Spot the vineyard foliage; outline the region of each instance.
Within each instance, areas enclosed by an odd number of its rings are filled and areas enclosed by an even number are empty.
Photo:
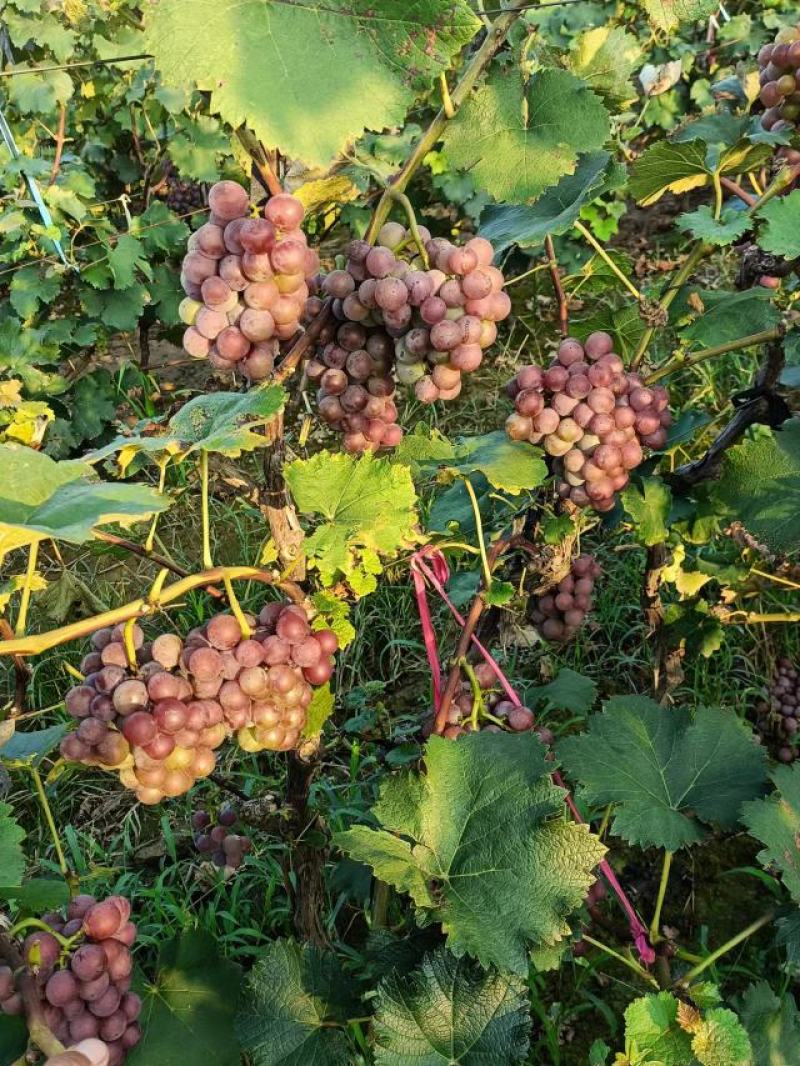
[[[561,0],[536,4],[501,0],[5,0],[0,22],[0,1066],[237,1066],[800,1066],[800,424],[800,22],[790,0]]]

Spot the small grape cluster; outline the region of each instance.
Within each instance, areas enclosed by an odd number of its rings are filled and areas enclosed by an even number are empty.
[[[165,166],[164,176],[166,184],[166,194],[165,201],[168,208],[181,216],[190,214],[194,211],[204,206],[205,200],[203,188],[199,183],[189,180],[183,180],[175,166],[168,160]]]
[[[760,93],[760,100],[766,109],[760,121],[764,129],[776,132],[795,129],[800,117],[800,33],[800,27],[787,27],[781,29],[776,36],[774,43],[762,46],[758,54]]]
[[[498,732],[507,731],[520,733],[529,731],[534,728],[534,714],[529,708],[512,702],[501,695],[494,669],[486,662],[479,662],[471,669],[480,691],[480,697],[474,691],[469,678],[462,677],[449,709],[443,736],[448,739],[455,739],[469,732],[480,731]],[[549,730],[537,727],[536,731],[544,743],[552,743],[554,738]]]
[[[403,434],[395,422],[397,415],[388,381],[394,376],[401,385],[413,386],[417,399],[424,404],[454,399],[460,394],[463,374],[476,370],[497,335],[496,323],[506,318],[512,309],[501,271],[492,265],[494,251],[490,242],[477,236],[459,248],[444,238],[432,238],[428,230],[419,226],[416,237],[400,223],[388,222],[381,228],[375,247],[360,239],[348,244],[346,268],[332,271],[321,280],[321,291],[332,300],[333,316],[345,324],[338,330],[335,344],[328,344],[308,367],[309,378],[319,382],[318,400],[321,417],[331,425],[339,425],[345,435],[345,449],[355,451],[396,446]],[[384,398],[384,413],[371,414],[381,406],[371,398]],[[419,253],[416,240],[421,240],[427,261]]]
[[[208,856],[215,865],[230,871],[235,871],[242,865],[245,855],[252,849],[252,842],[248,836],[233,831],[238,819],[238,813],[233,806],[228,805],[220,809],[216,814],[216,820],[205,810],[198,810],[193,814],[192,825],[195,830],[194,843],[197,850],[202,856]]]
[[[800,753],[796,743],[800,729],[800,672],[788,658],[782,658],[778,661],[775,673],[771,681],[768,698],[759,702],[756,707],[756,720],[758,730],[763,739],[775,744],[776,748],[775,755],[780,762],[791,763],[795,761]]]
[[[558,485],[559,495],[579,507],[591,506],[600,512],[612,510],[616,495],[628,484],[630,472],[642,462],[645,448],[663,448],[671,421],[666,390],[661,386],[645,387],[639,374],[626,372],[621,358],[613,352],[613,340],[606,332],[594,332],[583,345],[572,337],[560,342],[556,359],[546,370],[536,365],[522,367],[507,388],[516,408],[505,424],[510,439],[541,443],[546,453],[555,459],[562,479]]]
[[[211,215],[208,221],[190,236],[180,280],[187,297],[180,305],[180,318],[187,326],[183,340],[184,349],[192,358],[209,360],[215,369],[226,372],[241,371],[249,381],[264,381],[272,372],[280,341],[291,339],[299,329],[310,294],[308,282],[319,270],[319,256],[307,246],[306,236],[300,228],[305,212],[301,201],[287,193],[274,196],[265,204],[264,217],[251,217],[248,192],[236,182],[225,180],[212,185],[208,199]]]
[[[594,584],[601,573],[601,567],[591,555],[583,554],[573,560],[568,574],[558,582],[553,590],[538,598],[531,613],[532,621],[540,628],[541,634],[545,639],[556,642],[568,641],[576,634],[592,607]]]
[[[330,629],[312,632],[307,612],[301,606],[270,602],[257,617],[244,616],[250,632],[245,636],[237,617],[222,612],[188,634],[185,641],[178,634],[162,634],[149,643],[138,626],[99,630],[92,638],[93,649],[80,664],[85,679],[66,694],[66,709],[80,724],[60,742],[64,759],[119,770],[121,782],[147,805],[188,792],[197,779],[208,776],[216,766],[216,750],[234,732],[242,749],[285,751],[297,746],[315,688],[330,680],[338,640]],[[129,657],[130,645],[136,650],[132,664]]]
[[[93,896],[79,895],[71,900],[64,916],[56,912],[44,915],[41,921],[53,931],[36,931],[27,936],[21,948],[24,964],[34,978],[41,1000],[45,1022],[56,1038],[65,1044],[79,1044],[83,1041],[101,1041],[105,1049],[107,1066],[121,1066],[129,1050],[136,1046],[142,1035],[138,1020],[142,1004],[139,996],[130,991],[133,962],[131,952],[138,931],[130,918],[130,904],[121,896],[111,896],[99,902]],[[0,969],[0,1009],[7,1015],[20,1015],[25,1012],[14,971],[3,965]],[[85,1057],[95,1066],[92,1050],[103,1053],[91,1043]]]

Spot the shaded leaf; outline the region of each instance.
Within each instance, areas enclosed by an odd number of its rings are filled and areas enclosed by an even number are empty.
[[[10,886],[17,886],[21,884],[25,871],[25,857],[21,842],[27,837],[25,832],[13,817],[13,807],[9,804],[0,802],[0,880]]]
[[[510,440],[503,429],[479,436],[462,438],[457,442],[453,461],[446,464],[447,469],[453,469],[465,474],[479,472],[496,489],[516,495],[525,490],[532,490],[543,483],[548,473],[541,450],[526,442]]]
[[[800,1045],[800,1013],[793,997],[789,991],[780,1000],[767,982],[762,980],[750,986],[745,993],[739,1015],[749,1034],[753,1052],[753,1066],[776,1066],[782,1062],[789,1066],[798,1061]]]
[[[689,324],[680,327],[681,336],[687,341],[701,347],[736,341],[741,338],[776,326],[781,318],[780,311],[776,308],[770,295],[766,290],[750,289],[739,292],[727,292],[723,290],[692,289],[703,303],[704,311]]]
[[[0,759],[11,761],[31,762],[37,764],[45,757],[57,748],[61,740],[70,728],[65,722],[45,729],[26,732],[16,731],[13,736],[0,746]]]
[[[680,215],[677,220],[679,227],[697,238],[716,246],[727,246],[740,237],[752,227],[752,220],[746,213],[730,206],[724,208],[719,219],[715,219],[713,209],[708,205],[702,205],[695,210]]]
[[[671,501],[671,493],[668,487],[660,478],[654,477],[641,478],[641,490],[638,484],[629,484],[621,494],[621,500],[624,508],[634,521],[634,530],[637,538],[643,545],[650,546],[665,542],[669,535],[669,517]]]
[[[544,702],[551,707],[566,710],[576,714],[584,714],[591,708],[597,698],[597,683],[569,668],[563,666],[552,681],[547,684],[526,689],[526,699],[534,700],[538,703]]]
[[[766,252],[792,259],[800,255],[800,190],[795,190],[784,196],[773,197],[758,213],[758,217],[766,223],[758,229],[758,243]]]
[[[765,845],[758,857],[763,866],[775,866],[780,872],[785,886],[796,903],[800,903],[800,766],[779,766],[770,774],[777,791],[768,797],[745,804],[742,814],[742,820],[752,835]]]
[[[33,878],[18,886],[0,888],[0,895],[3,899],[14,900],[19,907],[37,916],[44,912],[58,910],[66,906],[69,901],[69,889],[66,882],[62,879],[42,878]],[[5,874],[0,874],[0,879],[4,878]]]
[[[655,202],[667,191],[679,194],[711,184],[714,171],[725,174],[752,169],[767,159],[770,153],[769,146],[743,142],[717,154],[716,161],[709,160],[706,142],[698,139],[686,142],[660,141],[647,148],[633,165],[630,172],[629,191],[640,204],[647,206]]]

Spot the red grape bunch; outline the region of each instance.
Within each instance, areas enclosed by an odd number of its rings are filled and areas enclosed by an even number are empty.
[[[462,677],[448,712],[447,725],[442,735],[448,739],[455,739],[469,732],[482,731],[499,732],[503,731],[526,732],[534,728],[534,714],[529,708],[511,702],[500,691],[497,678],[491,666],[486,662],[479,662],[473,668],[474,677],[481,691],[476,705],[476,695],[468,677]],[[536,732],[544,743],[551,743],[554,738],[548,729],[536,728]]]
[[[353,452],[396,446],[403,434],[395,422],[397,415],[390,382],[392,374],[401,385],[414,386],[417,398],[424,403],[456,399],[462,388],[462,374],[476,370],[497,334],[496,323],[506,318],[512,309],[501,272],[492,265],[493,249],[489,241],[476,236],[460,247],[443,238],[432,239],[424,226],[418,229],[429,260],[426,266],[410,231],[399,223],[388,222],[381,228],[375,247],[357,239],[348,244],[346,268],[332,271],[322,279],[321,291],[333,300],[333,316],[344,323],[337,332],[336,343],[328,344],[306,369],[311,379],[319,382],[318,401],[323,420],[344,430],[346,449]],[[384,413],[380,414],[379,398],[384,398]]]
[[[218,371],[241,371],[249,381],[261,381],[271,374],[280,341],[290,340],[298,331],[310,293],[308,282],[320,268],[317,253],[307,246],[306,237],[300,227],[305,213],[301,201],[287,193],[271,197],[264,208],[264,217],[252,216],[248,192],[239,184],[225,179],[212,186],[208,199],[211,214],[209,220],[190,236],[180,280],[187,297],[180,305],[181,320],[187,325],[183,341],[186,352],[195,359],[207,358]]]
[[[764,45],[758,53],[760,92],[760,100],[766,109],[760,119],[764,129],[776,132],[795,130],[800,115],[800,27],[785,27],[777,33],[774,43]]]
[[[40,997],[46,1024],[59,1041],[66,1045],[74,1044],[93,1066],[103,1062],[110,1066],[122,1066],[128,1053],[142,1039],[138,1020],[142,1004],[139,996],[130,990],[133,965],[131,950],[136,938],[137,928],[130,919],[130,904],[121,896],[111,896],[99,902],[93,896],[79,895],[71,900],[64,916],[56,912],[44,915],[41,921],[62,938],[69,940],[68,948],[51,933],[44,930],[33,932],[22,942],[21,951],[26,968],[32,975]],[[23,1000],[17,988],[15,974],[8,966],[0,966],[0,1010],[9,1015],[24,1014]],[[76,1059],[73,1066],[80,1066],[80,1060]]]
[[[245,855],[252,849],[252,842],[248,836],[234,832],[238,819],[238,814],[234,806],[224,806],[216,814],[216,820],[205,810],[198,810],[193,814],[192,825],[195,830],[194,843],[197,850],[203,857],[209,857],[215,865],[232,873],[241,866]]]
[[[246,636],[233,614],[218,614],[183,638],[168,632],[147,643],[139,626],[134,626],[130,635],[137,651],[134,667],[128,663],[122,627],[100,630],[91,637],[94,649],[81,663],[84,680],[68,692],[65,702],[68,712],[80,722],[75,732],[62,739],[61,752],[65,759],[119,770],[121,780],[146,805],[186,793],[198,779],[208,776],[216,766],[216,749],[234,733],[245,751],[288,750],[298,745],[315,687],[327,683],[333,672],[333,655],[339,644],[332,630],[312,631],[306,610],[299,606],[270,602],[258,617],[246,616],[253,634]]]
[[[532,620],[539,628],[544,639],[557,642],[570,640],[581,626],[592,606],[594,583],[603,571],[592,555],[585,554],[577,557],[572,561],[570,572],[548,593],[538,598],[532,612]]]
[[[628,484],[630,472],[642,462],[645,448],[663,448],[671,421],[667,391],[661,386],[645,387],[639,374],[625,371],[621,358],[613,352],[613,341],[608,333],[594,332],[583,345],[572,337],[560,342],[556,360],[546,369],[533,365],[521,368],[507,388],[516,408],[505,424],[510,439],[541,443],[546,453],[554,458],[560,478],[559,494],[580,508],[590,506],[599,511],[611,511],[617,494]]]
[[[789,659],[783,658],[778,661],[776,670],[770,684],[768,698],[759,702],[756,707],[757,728],[762,738],[774,745],[776,758],[783,763],[793,763],[800,752],[796,744],[800,737],[800,672]]]

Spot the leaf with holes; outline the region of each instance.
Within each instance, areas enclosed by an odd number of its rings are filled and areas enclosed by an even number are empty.
[[[311,164],[326,165],[366,129],[378,130],[403,123],[410,105],[448,68],[452,59],[480,28],[480,22],[464,0],[328,0],[299,5],[263,0],[198,0],[188,5],[182,0],[163,0],[145,6],[146,50],[154,53],[156,65],[166,86],[193,84],[211,93],[211,105],[233,128],[245,122],[266,145]]]
[[[154,981],[144,989],[141,1020],[143,1039],[127,1057],[127,1066],[184,1066],[188,1063],[212,1062],[216,1066],[240,1066],[240,1054],[234,1026],[234,1017],[241,975],[239,966],[221,956],[214,938],[203,931],[186,932],[177,939],[163,945],[159,953]]]
[[[0,488],[0,561],[11,550],[48,538],[80,544],[90,539],[95,526],[117,523],[128,525],[148,518],[165,510],[171,504],[169,498],[144,485],[112,483],[97,480],[93,469],[88,463],[78,460],[58,462],[39,452],[6,444],[0,446],[0,468],[3,472],[3,482]]]
[[[267,947],[248,976],[242,1004],[237,1016],[237,1032],[248,1059],[255,1066],[345,1066],[351,1062],[346,1038],[340,1027],[358,1013],[358,999],[352,992],[353,983],[346,978],[334,955],[310,945],[299,945],[291,941],[277,940]]]
[[[474,182],[496,200],[517,203],[530,203],[566,175],[574,173],[580,154],[602,148],[609,134],[609,116],[601,100],[580,79],[565,71],[547,69],[534,73],[526,87],[517,74],[504,69],[490,77],[459,109],[454,119],[448,123],[443,136],[447,157],[452,166],[469,172]]]
[[[415,540],[417,498],[408,467],[378,458],[369,453],[357,458],[349,455],[321,452],[307,460],[297,460],[285,467],[285,477],[299,511],[306,517],[313,519],[316,527],[305,539],[304,548],[309,562],[317,568],[324,583],[330,585],[340,578],[357,585],[359,590],[370,591],[381,568],[381,559],[394,557],[401,549],[411,547]]]
[[[470,960],[458,959],[441,949],[424,958],[420,966],[410,973],[389,975],[378,987],[374,1022],[376,1066],[507,1066],[525,1061],[529,1045],[530,1018],[525,983],[520,977],[482,969]]]
[[[743,803],[763,795],[766,781],[766,752],[756,741],[749,726],[733,712],[709,707],[665,709],[647,697],[622,696],[609,699],[602,713],[591,716],[585,733],[562,740],[556,752],[570,775],[580,782],[585,799],[595,806],[615,805],[614,832],[633,845],[664,847],[672,852],[706,838],[710,826],[719,825],[729,830],[737,824]]]
[[[586,826],[563,820],[563,791],[552,784],[545,748],[535,736],[482,732],[461,736],[457,743],[434,736],[426,743],[426,774],[401,774],[385,780],[373,812],[382,828],[353,827],[333,839],[350,856],[373,867],[377,876],[410,895],[425,919],[441,922],[449,948],[455,955],[471,954],[483,964],[527,975],[529,947],[555,944],[570,932],[566,919],[580,905],[594,877],[592,872],[606,850]]]

